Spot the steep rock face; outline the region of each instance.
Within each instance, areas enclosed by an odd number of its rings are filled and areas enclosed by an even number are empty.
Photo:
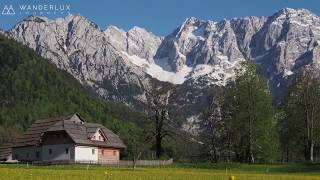
[[[224,20],[217,23],[209,21],[205,21],[193,18],[189,18],[176,30],[171,34],[165,38],[158,51],[156,56],[157,60],[165,64],[167,69],[179,72],[181,67],[185,65],[193,68],[187,76],[186,80],[177,94],[176,102],[182,101],[183,107],[190,110],[185,111],[187,127],[197,126],[197,119],[193,119],[201,110],[197,111],[195,106],[189,107],[193,104],[200,104],[206,108],[206,101],[203,101],[203,97],[209,98],[211,93],[215,91],[215,85],[223,86],[226,82],[234,77],[234,69],[242,60],[248,60],[261,65],[261,72],[267,80],[270,87],[273,92],[275,103],[277,103],[281,100],[288,85],[288,79],[309,64],[319,64],[319,58],[320,26],[319,22],[320,18],[307,10],[301,9],[296,10],[287,8],[281,10],[269,17],[253,17],[237,18],[230,20]]]
[[[145,97],[143,97],[144,90],[148,88],[148,76],[142,72],[139,68],[128,62],[119,51],[112,46],[106,39],[103,32],[96,25],[85,18],[77,15],[75,16],[70,15],[65,17],[54,20],[49,20],[43,17],[30,17],[19,23],[9,32],[11,36],[36,50],[39,54],[48,59],[58,67],[70,73],[84,85],[91,87],[100,95],[107,99],[116,100],[131,105],[135,105],[139,106]]]
[[[309,64],[319,64],[320,52],[320,17],[304,9],[295,10],[287,8],[281,10],[269,17],[250,17],[238,18],[217,22],[201,20],[193,17],[189,18],[172,33],[163,38],[155,35],[139,27],[135,27],[127,32],[111,25],[104,31],[100,30],[95,24],[80,16],[70,16],[53,20],[41,17],[30,17],[19,23],[7,33],[14,38],[26,44],[48,59],[60,68],[69,72],[83,84],[92,88],[104,98],[119,101],[135,107],[142,107],[145,100],[145,91],[152,89],[151,80],[161,85],[163,81],[171,83],[175,87],[170,98],[171,114],[179,119],[179,126],[192,128],[193,124],[207,105],[216,89],[223,86],[234,77],[234,70],[241,61],[249,60],[261,66],[261,72],[266,78],[277,100],[282,98],[289,78]]]
[[[250,59],[251,50],[250,45],[253,37],[262,27],[268,18],[264,17],[258,17],[253,16],[249,17],[241,18],[236,18],[229,21],[236,37],[238,48],[239,50],[245,58],[246,59]]]
[[[302,68],[307,64],[314,63],[319,63],[316,57],[318,56],[319,34],[320,27],[319,22],[320,18],[314,14],[307,10],[301,9],[296,10],[287,8],[281,10],[269,17],[253,17],[237,18],[230,20],[224,20],[217,23],[210,21],[205,21],[194,18],[187,18],[185,22],[171,34],[166,37],[160,46],[156,55],[156,59],[160,64],[164,64],[164,68],[174,71],[179,72],[183,66],[194,67],[187,76],[186,80],[192,79],[196,83],[200,82],[196,79],[208,80],[207,84],[213,83],[223,85],[232,78],[234,69],[240,61],[249,60],[262,65],[262,72],[268,80],[270,87],[275,93],[276,98],[280,97],[286,86],[286,78]]]
[[[162,38],[158,37],[142,28],[136,26],[131,29],[127,32],[114,26],[109,26],[105,31],[105,35],[108,41],[112,44],[118,49],[127,53],[130,55],[135,55],[141,58],[148,60],[148,62],[153,63],[153,59],[160,44],[162,40]]]
[[[262,26],[266,18],[248,17],[240,19],[224,20],[218,23],[210,21],[204,21],[191,17],[193,18],[187,18],[185,22],[170,35],[166,37],[157,52],[156,57],[159,64],[164,64],[166,69],[179,72],[184,66],[193,67],[193,69],[188,76],[190,79],[196,79],[205,75],[213,82],[216,84],[224,85],[228,79],[233,76],[233,69],[238,63],[250,57],[250,45],[252,37]]]
[[[300,70],[307,64],[317,64],[320,62],[317,57],[319,52],[318,49],[320,37],[320,18],[307,10],[302,9],[296,10],[287,8],[281,10],[268,18],[264,25],[254,36],[250,44],[251,52],[250,58],[256,63],[261,64],[263,73],[268,80],[270,86],[274,93],[275,97],[280,98],[283,94],[284,90],[287,86],[286,79]]]

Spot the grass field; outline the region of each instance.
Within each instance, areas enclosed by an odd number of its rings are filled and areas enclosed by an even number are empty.
[[[56,180],[65,179],[73,179],[77,180],[86,179],[142,179],[179,179],[183,180],[194,179],[198,180],[207,179],[228,180],[230,176],[234,176],[236,180],[245,180],[249,179],[264,180],[291,180],[300,179],[305,180],[320,179],[320,164],[300,164],[278,165],[257,165],[235,164],[220,164],[216,165],[208,164],[174,164],[169,166],[153,168],[154,167],[139,167],[135,170],[128,168],[115,168],[92,165],[64,165],[42,166],[12,165],[4,165],[0,165],[0,179],[3,180],[7,179],[24,180],[28,179],[33,180],[52,179]]]

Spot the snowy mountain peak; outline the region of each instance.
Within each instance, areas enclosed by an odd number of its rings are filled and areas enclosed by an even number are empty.
[[[112,25],[111,25],[107,27],[105,31],[114,30],[114,31],[118,31],[125,32],[124,30],[116,26]]]
[[[134,55],[140,58],[145,59],[149,62],[154,62],[154,57],[158,48],[162,42],[162,38],[155,36],[153,33],[149,32],[142,28],[136,26],[131,29],[127,32],[114,26],[110,26],[104,31],[104,35],[107,41],[108,41],[117,49],[121,52],[125,52],[129,55]]]
[[[50,20],[46,17],[38,16],[29,16],[27,17],[26,18],[22,20],[22,22],[27,21],[31,21],[40,23],[47,22]]]
[[[76,14],[74,15],[71,14],[67,16],[64,19],[65,23],[68,23],[70,26],[70,23],[75,24],[82,26],[82,25],[85,26],[91,26],[91,27],[100,31],[101,31],[100,27],[92,21],[83,16],[79,14]]]
[[[197,25],[201,23],[203,23],[206,21],[197,18],[195,17],[188,17],[188,19],[187,17],[182,25],[183,26],[193,25]]]
[[[280,10],[271,16],[270,17],[270,21],[272,21],[275,23],[291,21],[297,20],[295,21],[300,21],[308,23],[313,23],[311,22],[315,19],[319,19],[319,17],[308,10],[304,9],[297,9],[285,8]]]
[[[214,93],[217,86],[223,86],[234,77],[234,70],[241,62],[246,60],[259,64],[262,74],[267,80],[276,98],[281,97],[287,86],[291,76],[293,76],[302,69],[309,65],[320,65],[320,17],[307,10],[285,8],[268,17],[257,17],[253,16],[216,22],[204,20],[192,17],[188,18],[170,34],[162,38],[140,27],[134,27],[127,32],[115,26],[110,26],[102,32],[99,27],[89,20],[79,15],[71,15],[53,20],[42,17],[28,17],[6,33],[8,35],[32,48],[38,53],[60,68],[70,73],[83,84],[90,87],[105,99],[123,102],[129,105],[141,105],[145,100],[146,91],[153,89],[152,82],[163,86],[162,81],[172,83],[175,88],[170,100],[174,109],[179,108],[189,117],[199,114],[207,104],[207,99]]]
[[[31,27],[36,28],[34,27],[41,28],[51,27],[55,27],[60,31],[64,31],[64,33],[66,33],[70,30],[76,26],[80,29],[88,29],[101,31],[99,27],[93,22],[84,17],[79,14],[75,14],[75,15],[70,14],[66,16],[61,18],[54,19],[52,20],[46,17],[38,16],[30,16],[24,19],[17,24],[15,26],[13,29],[17,29],[27,27]]]
[[[70,21],[72,19],[82,19],[88,21],[89,21],[87,18],[78,13],[76,14],[69,14],[66,16],[60,19],[66,19],[64,20]]]
[[[146,33],[151,33],[152,35],[152,33],[145,30],[145,29],[138,26],[135,26],[128,31],[129,32],[133,32]]]
[[[155,35],[140,27],[136,26],[127,31],[115,26],[110,26],[103,31],[95,24],[81,15],[71,15],[53,20],[43,17],[28,17],[13,28],[9,33],[16,39],[35,49],[41,55],[51,58],[58,67],[66,69],[82,81],[87,81],[85,74],[91,74],[87,71],[94,71],[94,75],[89,76],[92,81],[103,79],[94,65],[110,63],[107,57],[114,58],[120,55],[125,65],[131,68],[139,69],[139,75],[147,74],[156,79],[182,85],[186,82],[191,82],[198,85],[200,81],[205,86],[213,84],[218,85],[224,85],[233,75],[233,69],[240,62],[246,59],[259,64],[263,67],[265,77],[269,80],[271,87],[280,88],[284,77],[291,76],[306,64],[319,63],[320,21],[318,16],[305,9],[295,9],[285,8],[268,17],[252,17],[237,18],[215,22],[208,20],[203,20],[193,17],[186,18],[184,22],[171,34],[163,38]],[[54,57],[58,51],[59,57]],[[83,63],[89,64],[87,68]]]
[[[183,23],[177,30],[175,34],[175,35],[178,39],[179,37],[184,35],[185,34],[188,36],[189,33],[192,33],[200,35],[204,33],[203,31],[206,29],[209,31],[211,30],[210,27],[214,26],[216,23],[212,21],[207,21],[195,18],[196,17],[188,17],[190,18],[186,18],[186,19]],[[209,30],[208,28],[209,26]]]
[[[284,14],[289,15],[296,14],[300,14],[304,15],[309,14],[309,15],[313,14],[312,12],[306,9],[301,8],[297,9],[289,8],[284,8],[280,10],[276,13],[274,14]]]

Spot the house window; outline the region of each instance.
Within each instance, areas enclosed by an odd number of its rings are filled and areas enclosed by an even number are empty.
[[[95,136],[93,136],[93,139],[95,139]]]
[[[67,147],[65,150],[66,154],[70,153],[69,152],[69,149]]]
[[[95,154],[95,149],[92,149],[92,154]]]
[[[101,150],[101,154],[103,155],[104,154],[104,150]]]
[[[38,150],[36,153],[36,158],[39,158],[40,156],[40,154]]]
[[[18,154],[15,154],[15,159],[18,159]]]
[[[28,154],[27,152],[26,157],[29,158],[29,153]]]
[[[101,140],[101,136],[99,136],[99,140]]]
[[[113,151],[113,156],[116,156],[116,151]]]
[[[53,154],[52,153],[52,149],[47,150],[49,151],[49,155]]]

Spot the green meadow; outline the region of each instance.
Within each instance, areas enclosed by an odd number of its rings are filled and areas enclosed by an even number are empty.
[[[320,179],[320,164],[297,164],[275,165],[257,165],[235,164],[219,164],[215,165],[209,164],[175,164],[163,167],[138,167],[134,170],[130,168],[122,168],[93,165],[53,165],[49,166],[15,165],[4,165],[0,165],[0,179],[2,180],[11,179],[20,180],[30,179],[34,180],[51,179],[72,179],[76,180],[83,179],[138,179],[182,179],[198,180],[205,179],[229,180],[233,176],[235,180],[245,180],[249,179],[264,180],[291,180],[300,179],[307,180]]]

